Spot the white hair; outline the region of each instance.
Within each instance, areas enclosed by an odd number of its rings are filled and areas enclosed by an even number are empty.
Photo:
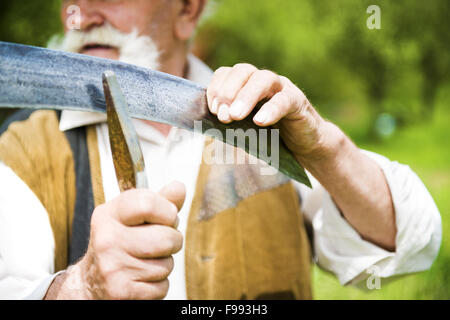
[[[136,65],[156,70],[160,67],[159,62],[160,53],[155,42],[148,36],[139,36],[137,30],[134,30],[130,33],[122,33],[107,22],[101,26],[93,28],[88,31],[74,30],[70,30],[62,37],[53,37],[48,44],[48,48],[78,53],[86,45],[95,43],[96,44],[115,47],[119,49],[119,61]]]

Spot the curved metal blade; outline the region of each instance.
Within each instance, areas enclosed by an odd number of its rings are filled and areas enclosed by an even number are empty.
[[[105,112],[106,106],[100,76],[107,69],[114,72],[128,104],[128,113],[132,117],[165,123],[194,132],[196,120],[202,122],[202,133],[210,135],[210,129],[218,129],[222,135],[214,138],[226,139],[226,129],[260,129],[249,119],[225,125],[209,112],[206,99],[206,89],[190,81],[167,74],[115,61],[83,55],[16,44],[0,42],[0,107],[70,110],[97,112]],[[280,140],[279,153],[279,170],[291,178],[310,186],[310,182],[305,172],[288,149]],[[237,139],[232,144],[271,164],[269,159],[264,157],[245,146],[245,139]],[[270,151],[270,144],[262,147]]]

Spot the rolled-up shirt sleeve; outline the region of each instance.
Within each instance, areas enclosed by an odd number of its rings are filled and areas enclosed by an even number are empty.
[[[39,200],[27,185],[7,166],[0,162],[0,299],[43,299],[54,277],[54,240],[47,212]]]
[[[361,151],[375,161],[381,168],[384,173],[389,186],[394,206],[397,231],[396,240],[396,252],[390,252],[368,241],[364,240],[342,215],[326,190],[312,177],[313,189],[309,190],[302,186],[298,186],[303,200],[302,205],[305,214],[312,223],[314,239],[313,244],[315,260],[319,266],[335,274],[339,280],[341,284],[355,284],[375,273],[381,278],[427,270],[432,264],[438,253],[442,237],[441,224],[441,218],[437,207],[427,189],[418,177],[409,167],[390,160],[380,155],[366,151]]]

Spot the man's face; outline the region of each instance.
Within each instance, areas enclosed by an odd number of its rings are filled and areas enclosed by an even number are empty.
[[[66,32],[69,31],[68,19],[73,18],[70,14],[77,11],[70,10],[73,5],[78,6],[80,14],[80,31],[88,32],[94,28],[103,26],[108,23],[114,28],[123,33],[129,33],[135,30],[142,36],[149,36],[157,45],[158,49],[162,52],[170,51],[174,41],[173,31],[173,27],[176,17],[176,12],[173,7],[176,1],[168,0],[64,0],[61,13],[62,19]],[[112,59],[118,59],[120,54],[119,48],[113,46],[97,43],[89,43],[80,48],[79,53]]]

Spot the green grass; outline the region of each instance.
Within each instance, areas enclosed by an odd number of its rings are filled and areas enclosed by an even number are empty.
[[[425,123],[417,124],[401,130],[389,139],[380,143],[369,143],[360,145],[362,148],[377,152],[402,163],[408,164],[419,176],[427,187],[436,202],[441,214],[443,237],[440,252],[431,269],[427,271],[402,277],[389,283],[381,283],[381,289],[377,290],[365,291],[349,286],[341,286],[335,277],[315,266],[313,270],[314,299],[450,299],[450,221],[449,217],[450,207],[450,117],[449,103],[441,103],[438,109],[434,111],[433,119]]]

